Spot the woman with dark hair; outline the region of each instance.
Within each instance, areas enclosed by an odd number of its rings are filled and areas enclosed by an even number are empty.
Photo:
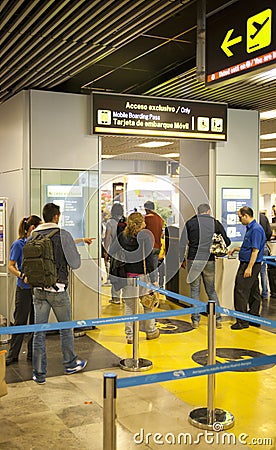
[[[122,295],[125,305],[125,315],[133,315],[135,310],[135,305],[136,287],[133,286],[132,278],[140,277],[143,281],[154,283],[154,267],[152,252],[154,240],[152,233],[148,230],[144,230],[146,225],[142,214],[136,212],[129,215],[126,228],[119,235],[117,240],[110,246],[110,254],[115,256],[120,252],[124,254],[126,279],[124,281],[122,289]],[[140,330],[146,332],[146,339],[150,340],[158,338],[160,333],[156,327],[154,318],[140,322]],[[126,339],[128,344],[133,343],[133,322],[126,322],[125,327]],[[139,285],[139,298],[146,294],[147,290]],[[146,313],[152,312],[152,310],[143,305],[143,312]],[[147,279],[143,280],[143,276]]]
[[[33,292],[29,285],[24,282],[25,277],[21,270],[22,266],[23,248],[32,231],[42,222],[41,218],[35,215],[30,216],[22,219],[19,225],[18,234],[18,239],[11,244],[10,255],[8,266],[9,271],[17,277],[17,282],[15,298],[14,325],[26,325],[29,317],[29,324],[34,324]],[[19,353],[23,342],[24,334],[13,334],[6,362],[6,366],[18,362]],[[32,361],[32,347],[33,333],[31,333],[28,342],[28,346],[27,361]]]

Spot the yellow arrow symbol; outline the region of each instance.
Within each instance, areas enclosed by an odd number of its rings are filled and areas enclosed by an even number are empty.
[[[233,52],[228,48],[242,41],[242,36],[239,36],[235,38],[231,39],[230,39],[234,30],[235,29],[232,29],[228,31],[221,46],[221,48],[229,58],[230,57],[233,55]]]

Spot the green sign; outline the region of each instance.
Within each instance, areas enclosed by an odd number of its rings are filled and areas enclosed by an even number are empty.
[[[251,75],[253,71],[262,71],[267,70],[267,66],[276,65],[276,38],[275,34],[276,14],[276,4],[275,0],[240,0],[209,17],[206,22],[206,85],[210,85],[236,79],[238,77]]]
[[[103,135],[126,135],[143,136],[165,138],[180,138],[195,139],[215,141],[223,141],[227,139],[227,105],[223,103],[211,103],[177,99],[124,95],[116,94],[92,93],[92,106],[93,116],[92,133]]]

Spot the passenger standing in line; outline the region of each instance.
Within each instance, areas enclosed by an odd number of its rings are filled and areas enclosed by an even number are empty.
[[[52,308],[58,322],[71,321],[71,301],[67,290],[68,284],[68,267],[75,269],[79,268],[81,263],[80,256],[77,250],[76,245],[71,235],[68,231],[61,229],[58,225],[60,217],[60,210],[59,206],[52,203],[47,203],[43,209],[43,218],[45,222],[37,227],[36,231],[43,235],[48,234],[58,227],[59,231],[52,238],[53,249],[58,279],[55,287],[43,288],[34,288],[34,300],[35,322],[37,324],[48,323],[49,314]],[[65,374],[73,374],[84,369],[87,363],[87,359],[80,360],[74,352],[74,338],[72,329],[64,329],[60,330],[61,344],[63,356],[63,362]],[[35,332],[33,344],[33,380],[40,385],[46,382],[47,365],[46,344],[46,332]]]
[[[117,236],[118,232],[118,226],[120,222],[125,224],[125,220],[123,214],[123,206],[119,203],[114,203],[111,209],[111,218],[107,221],[106,225],[106,229],[104,241],[104,246],[105,252],[104,256],[106,263],[109,258],[109,250],[110,246]],[[121,289],[116,290],[114,284],[112,284],[111,290],[111,294],[112,298],[108,302],[115,304],[120,304]],[[125,228],[122,224],[122,230]]]
[[[229,255],[232,255],[234,251],[239,251],[239,256],[240,264],[236,275],[234,291],[234,302],[235,310],[244,313],[248,313],[258,317],[261,302],[261,298],[259,288],[259,275],[264,252],[264,248],[266,241],[265,233],[261,225],[258,224],[254,218],[253,210],[247,206],[243,206],[238,212],[239,219],[244,226],[246,226],[246,231],[243,242],[241,247],[234,247],[229,251]],[[249,323],[247,320],[237,319],[236,323],[230,326],[232,330],[240,330],[249,327]],[[260,326],[259,324],[251,322],[251,325],[256,326]]]
[[[262,261],[260,274],[262,291],[261,293],[261,297],[264,301],[268,300],[268,282],[267,269],[267,265],[264,261],[263,263]],[[271,238],[272,234],[272,230],[269,223],[268,219],[265,214],[266,213],[260,213],[259,220],[260,225],[263,227],[266,237],[266,242],[269,241]],[[265,245],[264,252],[264,256],[269,256],[270,252],[267,243]]]
[[[10,255],[8,266],[9,271],[17,277],[15,300],[14,323],[15,326],[22,325],[26,325],[29,317],[29,324],[34,324],[33,292],[31,288],[24,280],[24,274],[22,274],[22,266],[23,248],[32,231],[42,222],[40,216],[33,215],[22,219],[19,225],[18,234],[18,239],[11,244]],[[6,362],[6,366],[18,362],[18,358],[24,337],[24,334],[13,334],[11,340],[10,346]],[[33,333],[30,333],[28,343],[27,361],[32,361],[32,353]]]
[[[146,212],[145,219],[146,229],[150,230],[154,237],[154,246],[152,254],[153,255],[154,273],[154,281],[158,281],[158,260],[161,247],[161,240],[163,229],[164,222],[161,216],[155,212],[155,207],[154,202],[150,201],[146,201],[144,205],[145,211]]]
[[[157,284],[155,280],[152,250],[154,239],[151,232],[144,230],[145,226],[144,218],[142,214],[137,212],[129,215],[126,228],[113,243],[111,247],[111,254],[115,256],[118,251],[123,249],[125,264],[125,273],[126,277],[125,284],[122,288],[122,294],[125,304],[125,315],[133,315],[135,310],[135,303],[136,287],[133,286],[133,278],[142,277],[147,273],[150,279],[151,283]],[[146,339],[151,340],[159,337],[160,332],[156,327],[154,319],[140,321],[140,330],[146,332]],[[128,344],[133,343],[133,322],[126,322],[125,327],[126,339]],[[145,295],[146,291],[143,287],[139,286],[139,296]],[[150,313],[152,310],[144,306],[144,313]]]
[[[188,273],[187,281],[190,285],[190,294],[191,298],[199,300],[200,296],[201,278],[203,279],[205,290],[209,300],[214,300],[219,307],[219,300],[215,288],[215,256],[209,251],[213,241],[213,233],[221,234],[228,248],[231,242],[226,233],[221,223],[209,214],[211,214],[210,206],[207,204],[200,204],[197,209],[198,214],[187,221],[183,230],[180,241],[180,261],[183,268],[186,268],[186,246],[188,245],[187,265]],[[198,328],[200,319],[200,314],[192,314],[192,324],[193,328]],[[222,327],[220,314],[216,313],[216,328]]]

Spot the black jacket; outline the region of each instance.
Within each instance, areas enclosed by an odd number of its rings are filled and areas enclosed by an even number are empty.
[[[263,227],[266,236],[266,240],[269,241],[271,238],[272,234],[272,230],[269,223],[268,218],[264,215],[266,214],[260,213],[259,220],[260,225]]]
[[[109,252],[112,257],[116,258],[118,254],[123,253],[126,269],[126,273],[144,274],[144,265],[143,260],[145,255],[146,271],[150,276],[152,283],[154,280],[153,274],[154,268],[153,258],[152,254],[153,244],[154,243],[152,233],[148,230],[143,230],[138,233],[137,238],[128,235],[123,232],[118,236],[118,239],[115,239],[111,245]]]
[[[185,259],[186,249],[186,245],[188,245],[188,254],[187,259],[192,260],[196,259],[198,260],[213,261],[216,257],[210,253],[210,248],[213,241],[213,237],[214,233],[221,234],[225,241],[227,248],[231,243],[230,239],[227,236],[223,226],[220,222],[208,214],[200,214],[194,216],[187,221],[183,230],[180,241],[180,263]]]

